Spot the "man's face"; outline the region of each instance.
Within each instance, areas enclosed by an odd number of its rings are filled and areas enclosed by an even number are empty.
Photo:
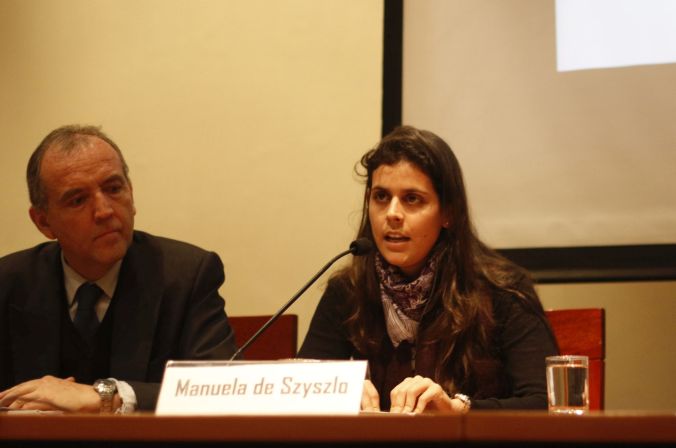
[[[95,280],[101,277],[118,261],[123,258],[132,240],[135,211],[132,188],[124,174],[122,163],[116,151],[107,142],[92,136],[83,144],[67,153],[51,146],[45,153],[41,165],[40,174],[47,200],[46,209],[31,207],[31,218],[41,232],[49,238],[59,240],[66,262],[86,279]]]

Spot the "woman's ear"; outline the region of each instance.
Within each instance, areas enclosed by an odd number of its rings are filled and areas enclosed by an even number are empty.
[[[451,226],[453,221],[452,222],[452,217],[450,211],[447,211],[443,213],[442,227],[446,229],[450,229]]]

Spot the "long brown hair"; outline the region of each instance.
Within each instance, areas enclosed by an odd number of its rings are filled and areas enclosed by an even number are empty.
[[[402,126],[385,136],[376,147],[364,154],[356,170],[366,179],[361,222],[358,237],[373,238],[368,209],[373,172],[382,165],[391,165],[404,161],[414,164],[431,179],[443,210],[451,219],[450,229],[443,229],[433,250],[439,252],[440,259],[433,289],[427,309],[433,310],[430,316],[424,316],[419,328],[418,343],[436,345],[435,380],[451,391],[475,377],[482,376],[481,367],[490,356],[494,323],[491,297],[496,294],[509,294],[539,314],[545,315],[527,272],[503,257],[480,241],[471,222],[461,167],[449,145],[434,133],[409,126]],[[374,254],[362,257],[354,257],[352,264],[336,275],[334,281],[341,282],[349,292],[350,316],[346,323],[352,342],[361,353],[369,357],[376,357],[381,348],[385,327],[378,282],[374,266]]]

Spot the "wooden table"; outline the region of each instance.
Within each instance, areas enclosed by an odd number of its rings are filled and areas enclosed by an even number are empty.
[[[676,444],[676,413],[623,413],[599,412],[584,416],[551,416],[544,412],[475,411],[463,416],[441,414],[407,415],[371,414],[355,416],[264,416],[162,417],[151,414],[137,414],[122,416],[31,414],[0,413],[0,446],[66,446],[79,441],[78,446],[99,445],[106,440],[106,446],[119,446],[145,444],[166,446],[172,443],[208,444],[213,445],[237,443],[263,444],[284,442],[296,445],[309,444],[344,446],[352,444],[390,446],[393,442],[406,446],[424,445],[467,446],[491,444],[498,442],[502,445],[517,445],[528,443],[532,445],[571,444],[632,444],[639,445],[652,444],[668,446]]]

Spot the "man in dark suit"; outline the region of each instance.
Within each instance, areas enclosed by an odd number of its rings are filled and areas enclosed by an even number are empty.
[[[39,230],[49,239],[56,240],[0,258],[0,405],[14,409],[57,409],[82,412],[119,411],[154,408],[166,361],[172,359],[228,359],[235,351],[234,337],[224,310],[224,301],[217,292],[224,280],[223,265],[217,255],[186,243],[150,235],[133,229],[135,211],[132,187],[122,153],[112,140],[95,127],[65,126],[50,133],[35,150],[28,164],[27,177],[31,202],[30,217]]]

